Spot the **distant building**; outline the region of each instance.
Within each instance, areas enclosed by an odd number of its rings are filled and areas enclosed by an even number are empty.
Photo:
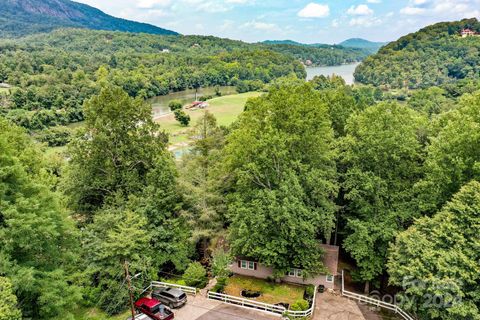
[[[0,83],[0,88],[8,89],[12,87],[8,84],[6,83],[5,83]]]
[[[466,28],[461,31],[461,35],[463,38],[477,35],[478,34],[474,31],[468,28]]]
[[[312,66],[312,64],[313,64],[311,60],[306,60],[305,63],[306,66]]]
[[[207,108],[210,105],[207,102],[203,101],[195,101],[186,108],[188,109],[192,109],[196,108],[203,109]]]
[[[164,49],[163,48],[162,53],[168,53],[171,51],[168,49]]]

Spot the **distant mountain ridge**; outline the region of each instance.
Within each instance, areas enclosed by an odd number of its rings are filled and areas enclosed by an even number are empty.
[[[337,47],[342,46],[340,47],[349,48],[364,49],[369,51],[373,53],[377,52],[381,47],[387,44],[383,42],[373,42],[365,39],[359,38],[352,38],[344,41],[338,44],[334,44],[334,45],[318,43],[306,44],[291,40],[267,40],[262,42],[263,44],[274,45],[289,45],[304,46],[320,48]]]
[[[354,48],[369,49],[373,49],[378,50],[383,46],[387,44],[386,42],[374,42],[360,38],[352,38],[344,41],[339,44],[340,45],[346,47]]]
[[[178,33],[149,24],[136,22],[111,16],[94,7],[68,0],[0,0],[0,37],[17,37],[35,33],[48,32],[55,29],[69,27],[130,32],[170,35],[177,35]]]

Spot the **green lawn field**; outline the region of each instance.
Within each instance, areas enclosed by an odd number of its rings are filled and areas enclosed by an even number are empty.
[[[244,107],[248,99],[253,97],[257,97],[262,94],[258,92],[249,92],[241,94],[231,95],[215,98],[208,101],[209,106],[206,110],[212,113],[216,118],[219,125],[229,125],[233,123],[238,116],[244,109]],[[206,111],[199,109],[194,110],[184,110],[191,117],[191,121],[189,127],[182,127],[175,119],[173,114],[170,114],[157,119],[157,121],[163,130],[170,134],[170,140],[171,144],[186,143],[188,140],[188,132],[191,128],[203,114]]]

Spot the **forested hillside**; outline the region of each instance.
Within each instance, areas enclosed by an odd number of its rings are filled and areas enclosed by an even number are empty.
[[[424,28],[417,32],[403,37],[385,46],[376,54],[366,59],[357,69],[355,73],[355,79],[362,83],[391,88],[423,88],[448,83],[467,78],[479,78],[480,68],[480,36],[462,38],[460,33],[463,28],[470,28],[476,31],[480,31],[480,23],[475,19],[468,19],[456,22],[440,23]]]
[[[319,66],[330,66],[350,63],[362,61],[364,59],[372,53],[368,50],[359,48],[350,48],[332,45],[308,45],[286,44],[280,43],[278,44],[266,44],[267,48],[284,54],[292,56],[306,64],[309,64]]]
[[[479,37],[459,38],[459,31],[466,26],[480,31],[477,19],[433,25],[388,45],[358,68],[357,77],[370,85],[347,85],[341,77],[318,76],[307,82],[305,69],[300,60],[315,58],[326,64],[353,59],[364,51],[279,44],[253,44],[207,36],[164,36],[78,29],[60,29],[50,33],[0,41],[0,320],[66,319],[79,320],[128,318],[124,313],[130,306],[130,296],[140,298],[152,280],[205,288],[209,279],[215,279],[211,292],[225,292],[225,284],[232,278],[230,266],[236,257],[249,258],[247,268],[252,272],[261,264],[274,270],[263,284],[288,296],[280,281],[293,270],[298,280],[320,275],[328,279],[327,269],[320,244],[339,245],[342,253],[339,267],[349,272],[352,287],[362,287],[376,296],[397,292],[396,303],[418,320],[480,320],[480,120]],[[169,149],[168,127],[153,119],[148,98],[190,88],[233,85],[240,91],[254,91],[227,124],[218,122],[209,107],[194,110],[198,118],[182,127],[187,152],[176,159]],[[38,140],[40,132],[83,121],[61,144],[69,144],[59,153]],[[300,289],[300,300],[293,305],[310,306],[304,295],[314,286]],[[170,101],[178,113],[182,112],[182,102]],[[386,90],[406,85],[414,90]]]
[[[339,44],[341,46],[349,48],[355,48],[366,49],[372,52],[372,53],[376,53],[381,47],[387,44],[388,43],[380,42],[374,42],[359,38],[352,38],[344,41]]]
[[[293,74],[299,78],[305,78],[305,69],[295,59],[258,46],[220,38],[195,36],[162,36],[113,32],[69,29],[71,30],[58,30],[48,34],[37,35],[17,40],[0,40],[0,82],[6,82],[14,87],[8,100],[3,102],[1,113],[16,123],[28,129],[36,130],[83,120],[82,105],[84,100],[99,91],[99,83],[106,82],[121,86],[130,96],[147,98],[175,91],[206,86],[227,85],[260,86],[276,78]]]
[[[53,31],[55,29],[68,27],[85,28],[101,30],[114,30],[130,32],[138,32],[156,34],[174,35],[178,33],[148,24],[113,17],[91,6],[68,0],[0,0],[0,38],[5,37],[17,37],[36,33]]]

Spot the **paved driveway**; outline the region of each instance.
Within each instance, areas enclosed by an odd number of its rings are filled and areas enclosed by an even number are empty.
[[[317,294],[316,301],[315,312],[313,320],[365,320],[364,316],[357,304],[357,303],[344,297],[343,297],[326,292],[321,294]]]
[[[258,311],[250,310],[222,303],[214,300],[210,300],[199,294],[195,297],[189,296],[187,304],[183,307],[179,309],[174,309],[175,317],[176,320],[278,320],[282,318]]]

